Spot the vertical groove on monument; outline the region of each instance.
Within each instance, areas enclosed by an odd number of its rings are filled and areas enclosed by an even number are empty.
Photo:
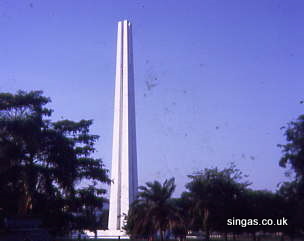
[[[137,161],[136,138],[135,109],[134,83],[132,37],[132,31],[130,22],[126,21],[118,22],[117,43],[116,70],[114,109],[113,145],[112,152],[112,164],[111,177],[112,181],[110,194],[109,217],[108,230],[122,230],[124,219],[124,217],[128,212],[129,207],[135,198],[137,193]]]

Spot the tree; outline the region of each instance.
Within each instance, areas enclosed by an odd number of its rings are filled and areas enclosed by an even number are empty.
[[[304,230],[303,222],[304,204],[304,115],[300,115],[296,120],[289,123],[286,130],[284,134],[285,134],[287,141],[285,145],[280,144],[278,145],[282,150],[283,155],[279,162],[279,165],[284,168],[290,167],[289,168],[294,171],[295,175],[294,180],[290,182],[283,183],[278,191],[278,193],[284,200],[286,206],[290,207],[290,211],[286,211],[285,216],[289,217],[290,223],[285,229],[285,231],[292,239],[296,233]],[[291,174],[287,172],[287,177]]]
[[[275,221],[287,216],[282,215],[282,209],[284,206],[282,198],[276,193],[266,190],[258,190],[246,189],[242,196],[242,205],[239,207],[242,213],[241,218],[247,220],[251,219],[252,220],[258,220],[259,223],[264,219],[271,220]],[[261,231],[267,233],[282,232],[282,226],[270,225],[253,225],[249,223],[248,225],[242,227],[243,231],[252,234],[253,240],[257,240],[256,233]]]
[[[155,226],[154,225],[152,217],[149,219],[145,214],[149,212],[149,208],[147,204],[143,202],[136,200],[131,205],[129,209],[128,214],[126,218],[126,223],[124,227],[124,228],[131,239],[136,239],[141,238],[150,240],[154,239],[157,231]]]
[[[74,228],[80,231],[84,229],[90,230],[95,233],[95,238],[97,238],[97,230],[102,228],[102,218],[100,212],[102,206],[107,201],[104,197],[100,196],[106,192],[102,189],[97,189],[95,186],[91,185],[87,187],[77,190],[74,201],[73,199],[70,205],[74,205],[74,210],[76,210],[77,216],[74,217],[76,222]]]
[[[278,147],[282,148],[283,156],[280,160],[279,165],[285,168],[289,165],[294,171],[296,175],[296,182],[303,182],[304,174],[304,115],[300,115],[297,120],[289,123],[286,132],[285,130],[285,135],[287,140],[287,144],[283,145],[279,144]]]
[[[285,182],[281,184],[279,190],[278,188],[277,194],[280,198],[281,202],[280,211],[280,217],[285,217],[288,221],[288,226],[282,226],[280,231],[289,236],[291,240],[294,240],[295,236],[300,233],[304,231],[304,220],[303,216],[304,212],[304,202],[302,190],[299,186],[298,182],[294,181],[290,182]]]
[[[248,182],[240,182],[243,177],[242,173],[232,164],[229,168],[221,170],[217,168],[205,169],[192,175],[189,175],[190,181],[186,186],[188,190],[188,196],[192,203],[192,217],[195,219],[199,219],[202,228],[206,233],[207,240],[210,240],[210,230],[226,231],[227,225],[227,219],[230,218],[237,213],[235,205],[242,193],[249,184]]]
[[[175,238],[180,240],[181,241],[186,240],[186,236],[188,232],[192,220],[191,217],[190,212],[192,203],[191,202],[187,195],[187,193],[182,193],[181,197],[177,198],[171,199],[171,204],[174,209],[174,212],[172,216],[171,214],[170,221],[170,228],[172,233],[175,237]]]
[[[163,184],[157,181],[151,182],[147,182],[145,186],[140,186],[139,189],[138,199],[131,205],[127,218],[127,222],[125,228],[128,234],[129,234],[133,237],[142,237],[151,239],[155,238],[157,233],[161,234],[159,239],[164,240],[164,236],[166,231],[170,229],[170,220],[172,220],[175,215],[175,211],[171,201],[171,197],[175,189],[174,178],[168,179],[170,180],[165,180]]]
[[[93,158],[92,155],[95,151],[94,145],[98,139],[97,135],[90,134],[89,129],[92,124],[92,120],[82,120],[77,122],[66,120],[54,122],[49,119],[53,111],[45,106],[50,103],[50,99],[44,96],[42,91],[32,91],[28,92],[20,91],[16,94],[0,93],[0,194],[0,207],[5,211],[6,215],[34,215],[42,217],[46,225],[55,229],[63,229],[68,227],[73,219],[73,212],[77,211],[83,203],[78,200],[88,200],[88,196],[82,195],[84,190],[77,187],[82,180],[87,180],[90,185],[91,197],[100,198],[105,191],[99,187],[102,183],[109,183],[107,172],[101,160]]]

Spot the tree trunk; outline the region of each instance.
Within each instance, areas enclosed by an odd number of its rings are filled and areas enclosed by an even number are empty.
[[[18,215],[23,216],[27,215],[29,211],[32,207],[32,200],[31,195],[29,190],[29,186],[25,177],[23,177],[22,192],[22,196],[19,201],[18,210]]]
[[[204,208],[204,216],[203,221],[204,227],[206,234],[206,240],[209,241],[210,239],[209,225],[208,224],[209,212],[208,208]]]

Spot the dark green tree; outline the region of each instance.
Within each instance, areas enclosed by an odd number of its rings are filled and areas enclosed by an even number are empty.
[[[187,193],[183,193],[180,198],[175,198],[171,199],[171,204],[174,209],[173,215],[171,215],[170,220],[170,229],[175,238],[181,240],[179,241],[183,241],[186,240],[186,236],[190,227],[192,220],[191,214],[190,212],[192,203],[191,202],[187,195]]]
[[[292,240],[298,235],[302,235],[303,239],[304,224],[304,220],[303,216],[304,212],[304,204],[303,193],[301,193],[302,189],[299,187],[299,183],[295,181],[290,182],[285,182],[281,184],[279,190],[278,188],[277,194],[280,198],[281,202],[280,210],[280,218],[285,217],[288,221],[288,226],[281,226],[279,231],[284,233],[286,235]]]
[[[287,143],[283,145],[281,144],[277,145],[281,148],[283,155],[279,162],[280,166],[284,168],[288,168],[294,172],[294,178],[291,182],[287,182],[283,183],[277,193],[284,199],[286,206],[290,207],[290,211],[284,210],[286,211],[284,215],[289,217],[290,224],[285,230],[288,235],[293,238],[296,233],[303,232],[304,230],[303,222],[304,222],[303,215],[304,217],[304,115],[300,115],[295,121],[291,121],[287,126],[285,133]],[[293,178],[292,174],[289,170],[286,173],[289,177]]]
[[[201,229],[205,231],[207,240],[210,240],[210,231],[218,231],[227,232],[227,219],[233,217],[237,212],[237,203],[245,189],[250,184],[247,182],[240,182],[244,176],[233,164],[228,168],[221,170],[217,168],[205,169],[192,175],[189,175],[190,181],[186,186],[188,190],[188,196],[192,203],[192,217],[201,224]]]
[[[300,115],[297,120],[289,123],[287,128],[285,134],[287,140],[287,144],[283,145],[279,144],[278,146],[282,149],[283,155],[279,163],[279,165],[285,168],[289,166],[295,173],[297,182],[303,182],[304,174],[304,115]]]
[[[283,202],[282,198],[276,193],[266,190],[258,190],[246,189],[242,196],[242,201],[239,207],[241,211],[241,215],[240,217],[247,220],[251,219],[255,219],[260,222],[264,219],[272,219],[275,223],[277,219],[284,217],[282,214]],[[263,232],[268,234],[278,232],[282,232],[282,226],[268,225],[253,225],[251,224],[241,228],[243,231],[251,234],[253,240],[257,240],[257,235],[256,237],[257,232]]]
[[[101,195],[105,194],[105,189],[99,189],[92,185],[90,186],[83,188],[77,190],[74,198],[71,202],[71,207],[73,204],[73,209],[76,210],[76,216],[74,216],[74,229],[81,231],[85,229],[94,232],[96,239],[97,237],[97,230],[103,228],[102,223],[103,222],[102,218],[102,214],[103,210],[101,208],[103,204],[108,201]]]
[[[150,219],[146,217],[145,213],[149,212],[149,208],[146,203],[142,202],[136,200],[136,201],[131,204],[128,214],[126,218],[126,223],[124,227],[124,228],[129,236],[130,235],[131,239],[145,239],[152,240],[156,238],[157,229],[154,225],[152,217]]]
[[[170,180],[165,180],[163,184],[157,181],[151,182],[147,182],[145,186],[140,186],[139,188],[138,199],[132,204],[127,217],[127,222],[125,228],[127,232],[133,237],[142,237],[151,239],[155,238],[157,233],[161,234],[159,239],[164,240],[165,232],[169,230],[171,221],[175,218],[176,213],[174,207],[172,203],[171,197],[175,189],[174,178],[168,179]]]
[[[83,120],[76,122],[68,120],[63,120],[55,122],[51,121],[52,110],[46,107],[51,100],[44,96],[41,90],[28,92],[20,91],[16,94],[0,93],[0,208],[8,215],[29,216],[40,216],[48,227],[62,230],[68,227],[73,219],[73,212],[77,212],[80,207],[75,204],[88,205],[88,196],[83,194],[84,190],[77,188],[82,180],[86,180],[91,186],[89,190],[101,206],[102,204],[101,196],[105,192],[99,185],[109,182],[107,172],[101,160],[91,157],[95,150],[94,146],[99,136],[88,133],[93,120]],[[80,198],[84,202],[79,202]]]

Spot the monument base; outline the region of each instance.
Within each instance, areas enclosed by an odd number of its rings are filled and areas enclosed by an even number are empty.
[[[119,239],[117,238],[123,239],[127,239],[131,238],[124,232],[126,231],[120,230],[97,230],[97,236],[98,238],[113,239]],[[84,233],[90,237],[94,237],[95,236],[94,232],[88,230],[84,230]]]

